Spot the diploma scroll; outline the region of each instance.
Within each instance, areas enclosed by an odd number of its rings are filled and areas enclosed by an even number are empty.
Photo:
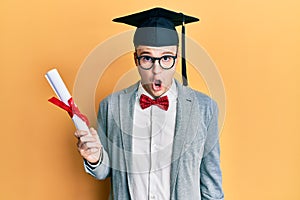
[[[75,126],[78,130],[82,130],[90,132],[88,127],[89,123],[87,117],[82,114],[74,102],[68,90],[61,77],[56,69],[51,69],[53,70],[48,71],[45,76],[58,98],[58,100],[54,97],[48,100],[52,103],[60,107],[68,112]]]

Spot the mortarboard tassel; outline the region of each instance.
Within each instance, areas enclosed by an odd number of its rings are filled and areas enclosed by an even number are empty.
[[[183,13],[182,15],[182,39],[181,37],[182,43],[182,78],[183,84],[184,86],[188,86],[188,82],[187,75],[186,67],[185,50],[185,17]]]

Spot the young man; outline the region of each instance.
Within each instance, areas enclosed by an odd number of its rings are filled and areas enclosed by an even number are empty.
[[[223,200],[222,181],[219,156],[218,111],[216,103],[209,97],[188,87],[182,85],[174,78],[175,70],[178,60],[178,35],[175,26],[196,21],[199,19],[160,8],[155,8],[142,12],[113,20],[138,27],[134,36],[135,53],[134,58],[141,80],[133,86],[111,95],[103,100],[100,104],[98,118],[99,127],[97,131],[91,128],[91,136],[83,131],[76,131],[75,135],[78,139],[78,149],[83,158],[86,171],[98,179],[104,179],[109,176],[111,177],[111,198],[118,200],[168,199],[181,200],[207,199],[214,200]]]

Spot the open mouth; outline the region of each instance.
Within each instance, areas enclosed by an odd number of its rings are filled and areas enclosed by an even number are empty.
[[[158,91],[161,90],[162,86],[162,81],[160,80],[154,80],[152,84],[153,89],[154,91]]]

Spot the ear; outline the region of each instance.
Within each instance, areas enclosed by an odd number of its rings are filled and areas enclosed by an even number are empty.
[[[136,66],[138,66],[137,58],[137,54],[135,50],[134,55],[134,61]]]

